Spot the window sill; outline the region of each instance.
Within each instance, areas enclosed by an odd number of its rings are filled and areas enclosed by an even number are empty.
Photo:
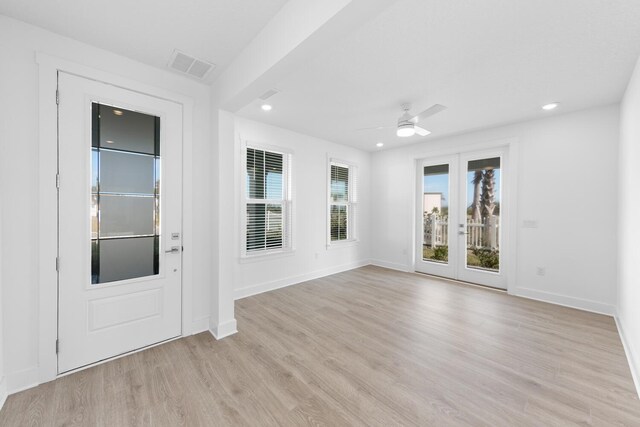
[[[326,245],[327,249],[327,250],[343,248],[357,246],[360,240],[356,239],[348,239],[350,240],[346,240],[331,242]]]
[[[242,254],[239,260],[240,263],[247,263],[265,261],[287,257],[295,255],[295,250],[291,249],[287,250],[275,251],[266,253]]]

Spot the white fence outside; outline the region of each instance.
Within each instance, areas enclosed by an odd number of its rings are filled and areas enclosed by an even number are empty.
[[[484,221],[472,221],[470,216],[467,217],[466,232],[466,239],[467,247],[472,248],[485,248],[498,249],[500,240],[499,236],[500,230],[500,225],[499,216],[494,215],[488,218]],[[448,216],[443,216],[435,214],[429,214],[424,216],[424,236],[423,245],[433,248],[440,246],[447,246],[449,238],[449,223]]]

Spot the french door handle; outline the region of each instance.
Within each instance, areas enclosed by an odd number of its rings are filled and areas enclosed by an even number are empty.
[[[459,235],[466,235],[470,234],[468,232],[460,231],[459,230]]]
[[[180,253],[180,246],[172,246],[170,250],[166,250],[165,253]]]

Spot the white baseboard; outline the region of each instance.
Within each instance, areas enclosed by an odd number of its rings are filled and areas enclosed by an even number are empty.
[[[369,260],[364,260],[340,265],[295,276],[285,278],[250,286],[235,290],[234,297],[236,300],[289,286],[315,279],[338,273],[365,266],[370,264]]]
[[[235,318],[231,320],[227,321],[215,326],[213,324],[209,330],[216,340],[219,340],[234,334],[237,333],[237,323]]]
[[[618,330],[623,346],[627,360],[629,365],[632,376],[639,398],[640,398],[640,363],[635,362],[640,360],[635,357],[637,354],[634,349],[627,337],[625,333],[625,329],[622,321],[617,314],[614,317]]]
[[[389,262],[381,260],[376,260],[374,259],[370,261],[370,264],[373,265],[394,270],[405,272],[412,272],[414,271],[413,267],[408,265],[396,263]]]
[[[6,378],[4,375],[0,380],[0,411],[3,407],[5,402],[8,396],[6,384]]]
[[[512,295],[540,301],[582,310],[611,316],[615,316],[616,310],[614,305],[568,296],[526,288],[518,287],[514,292],[508,291]]]
[[[13,394],[39,385],[39,370],[37,366],[17,372],[6,375],[6,389],[8,395]]]
[[[209,324],[210,320],[209,316],[203,316],[199,318],[192,321],[192,325],[191,334],[194,335],[209,330]]]

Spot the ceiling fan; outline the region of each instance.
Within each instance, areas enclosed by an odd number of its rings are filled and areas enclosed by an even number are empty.
[[[402,116],[398,118],[396,126],[386,126],[358,129],[358,131],[385,129],[388,128],[396,128],[396,133],[398,137],[410,137],[415,135],[426,136],[430,134],[431,132],[417,125],[417,123],[446,109],[446,107],[439,104],[435,104],[417,115],[412,115],[409,111],[411,108],[411,104],[406,103],[401,105],[403,112]]]

